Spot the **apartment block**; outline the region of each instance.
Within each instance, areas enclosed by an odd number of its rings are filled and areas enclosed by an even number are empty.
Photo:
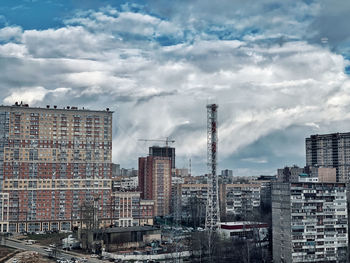
[[[350,132],[346,133],[338,133],[319,135],[312,135],[305,140],[306,146],[306,165],[313,166],[331,167],[336,168],[336,174],[338,182],[348,182],[350,174]]]
[[[66,106],[63,110],[56,107],[36,108],[18,102],[13,106],[0,106],[0,193],[8,196],[8,217],[9,227],[7,231],[15,232],[48,230],[53,229],[68,229],[82,221],[82,206],[99,202],[98,219],[100,223],[105,223],[110,220],[111,195],[112,113],[108,108],[104,111],[95,111]]]
[[[200,221],[204,221],[207,201],[208,195],[208,184],[180,184],[178,191],[178,196],[181,209],[181,216],[182,220],[187,221],[197,221],[197,225],[200,225]]]
[[[171,158],[167,157],[150,156],[139,158],[139,166],[138,173],[139,185],[139,189],[141,192],[141,199],[154,200],[154,216],[164,216],[170,214],[171,196],[171,184],[172,180],[171,171]]]
[[[300,181],[288,183],[280,182],[273,183],[272,188],[272,227],[273,249],[273,258],[274,262],[283,262],[287,263],[302,262],[346,262],[348,242],[348,222],[346,188],[345,183],[333,183],[317,182],[318,178],[308,177],[302,175]]]
[[[260,176],[256,179],[248,181],[251,183],[260,184],[260,195],[261,207],[262,211],[265,211],[265,209],[271,210],[271,191],[272,183],[276,181],[276,176],[267,176],[261,175],[263,176]]]
[[[261,200],[261,184],[257,183],[248,183],[246,184],[224,184],[220,185],[220,194],[221,212],[223,217],[228,216],[238,216],[248,217],[253,214],[254,209],[260,208]]]
[[[296,182],[300,179],[300,174],[305,174],[313,178],[318,178],[319,183],[320,182],[337,182],[336,172],[336,168],[328,167],[310,166],[306,166],[303,168],[301,168],[297,166],[292,166],[294,167],[286,167],[282,169],[278,169],[277,172],[277,181],[282,182]]]
[[[120,227],[127,227],[145,225],[153,225],[154,207],[154,200],[141,200],[140,192],[134,191],[118,191],[112,193],[113,207],[113,225]]]
[[[112,182],[113,190],[122,191],[127,191],[136,190],[138,187],[138,176],[118,176],[114,178],[113,177]]]

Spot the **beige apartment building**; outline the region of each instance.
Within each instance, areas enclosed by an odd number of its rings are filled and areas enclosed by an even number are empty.
[[[9,209],[8,216],[2,215],[8,222],[8,231],[13,232],[55,230],[53,229],[67,230],[84,223],[84,207],[98,207],[98,213],[95,219],[101,224],[108,224],[111,220],[111,209],[112,119],[112,112],[107,109],[103,111],[97,111],[68,106],[62,109],[56,107],[36,108],[23,103],[10,106],[0,106],[0,194],[4,196],[8,195],[8,204],[2,203],[2,209]]]

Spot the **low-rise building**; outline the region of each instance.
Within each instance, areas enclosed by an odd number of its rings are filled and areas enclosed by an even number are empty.
[[[113,202],[113,206],[112,208],[114,217],[113,222],[114,225],[120,227],[127,227],[144,225],[146,224],[151,225],[153,224],[154,208],[154,200],[141,200],[140,196],[140,192],[134,191],[130,191],[122,192],[124,191],[119,191],[112,194]]]
[[[266,246],[269,244],[268,235],[268,228],[269,228],[267,223],[258,222],[244,221],[238,221],[236,222],[228,222],[220,223],[219,232],[223,237],[228,238],[235,238],[247,240],[251,241],[257,244],[257,245]]]
[[[113,252],[123,249],[134,249],[145,246],[148,243],[155,241],[161,242],[161,231],[159,228],[152,226],[134,226],[130,227],[120,227],[104,228],[92,231],[88,231],[85,229],[80,230],[79,234],[79,238],[82,243],[82,249],[90,249],[98,253],[102,251]]]

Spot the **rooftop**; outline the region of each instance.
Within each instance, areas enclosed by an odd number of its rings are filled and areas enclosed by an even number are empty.
[[[103,233],[118,233],[133,232],[150,231],[160,230],[160,228],[153,226],[134,226],[130,227],[116,227],[101,229],[96,232]]]
[[[263,224],[267,224],[263,222],[246,221],[236,221],[234,222],[220,222],[220,225],[232,226],[241,225],[250,225]]]
[[[82,112],[80,111],[97,112],[103,112],[114,113],[108,108],[107,108],[104,110],[90,110],[83,107],[79,109],[78,107],[74,106],[67,106],[62,108],[58,108],[57,105],[53,105],[52,108],[50,105],[46,105],[46,107],[30,107],[29,104],[25,104],[21,102],[20,103],[16,102],[15,104],[11,106],[7,105],[0,105],[0,108],[20,109],[25,109],[44,110],[51,110],[58,111],[56,110],[65,111],[77,111]]]

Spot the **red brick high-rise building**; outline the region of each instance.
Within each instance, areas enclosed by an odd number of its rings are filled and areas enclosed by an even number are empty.
[[[139,175],[139,189],[141,192],[141,198],[145,199],[154,200],[154,216],[164,216],[170,214],[171,190],[171,158],[167,157],[147,156],[149,157],[140,157],[139,160],[138,177]]]
[[[3,216],[0,227],[0,231],[20,232],[25,231],[40,231],[57,229],[66,230],[71,229],[72,225],[82,225],[84,218],[84,207],[95,207],[98,214],[97,218],[100,225],[111,221],[112,131],[112,112],[107,109],[103,111],[86,110],[75,107],[67,107],[61,110],[56,107],[36,108],[17,103],[13,106],[0,106],[0,193],[8,199],[7,207],[3,207],[2,211],[9,211]]]

